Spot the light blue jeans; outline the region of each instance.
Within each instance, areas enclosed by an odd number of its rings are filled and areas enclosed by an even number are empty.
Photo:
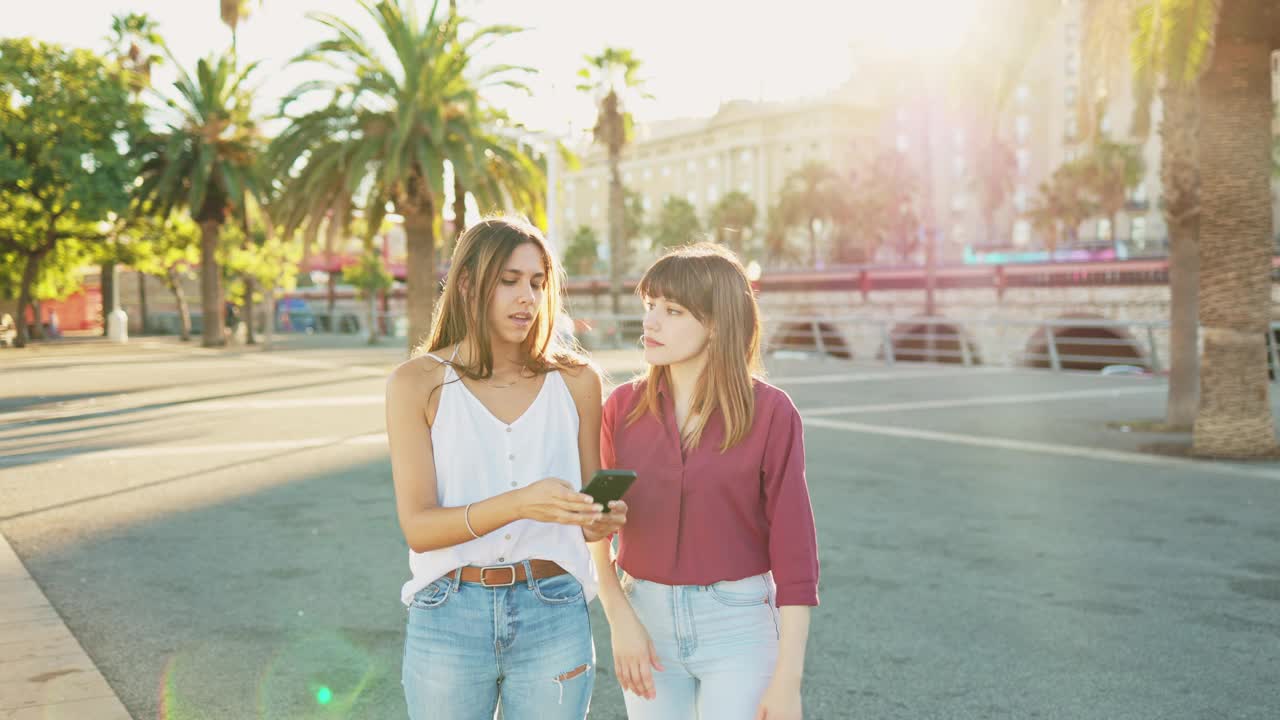
[[[650,701],[628,692],[623,693],[629,720],[752,720],[772,676],[777,660],[780,620],[776,604],[776,590],[770,574],[702,586],[672,586],[626,577],[622,581],[630,602],[654,642],[664,672],[653,671],[656,698]]]
[[[570,574],[523,582],[504,588],[459,582],[454,572],[419,590],[410,604],[402,675],[409,720],[493,720],[500,703],[503,720],[582,720],[587,714],[595,676],[595,653],[582,585]]]

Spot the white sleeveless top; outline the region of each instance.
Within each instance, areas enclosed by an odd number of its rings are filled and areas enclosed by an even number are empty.
[[[431,430],[438,502],[441,507],[461,507],[551,477],[565,479],[574,489],[581,489],[581,469],[578,444],[579,416],[572,396],[558,370],[546,374],[540,392],[525,413],[509,425],[496,418],[462,382],[452,367],[446,363],[437,412]],[[519,520],[463,544],[421,553],[409,550],[412,579],[402,586],[401,601],[408,606],[416,592],[458,567],[513,564],[529,558],[555,561],[582,583],[587,603],[598,591],[595,570],[579,526]]]

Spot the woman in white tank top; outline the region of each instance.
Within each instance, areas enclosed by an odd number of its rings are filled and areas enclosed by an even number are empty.
[[[492,720],[500,704],[504,720],[585,718],[595,675],[595,657],[586,605],[596,594],[596,579],[586,543],[603,541],[626,522],[626,504],[611,502],[609,514],[579,490],[599,466],[601,378],[581,357],[559,345],[552,327],[560,307],[560,270],[537,229],[519,220],[488,219],[468,229],[459,240],[429,338],[417,356],[394,369],[387,386],[387,424],[399,522],[407,542],[412,579],[403,586],[400,597],[409,609],[402,679],[410,719]]]

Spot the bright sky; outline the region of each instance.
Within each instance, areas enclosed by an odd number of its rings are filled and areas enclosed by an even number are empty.
[[[583,56],[611,45],[631,48],[644,63],[643,74],[653,99],[632,107],[640,121],[711,115],[724,99],[782,100],[820,95],[849,79],[855,54],[888,47],[907,53],[944,42],[971,16],[974,0],[849,0],[840,4],[822,0],[651,0],[641,3],[605,0],[457,0],[461,13],[485,24],[501,22],[530,28],[526,33],[497,42],[483,57],[489,63],[514,63],[538,67],[540,74],[528,80],[534,96],[494,95],[490,98],[528,126],[558,133],[589,127],[594,114],[590,99],[574,90]],[[198,57],[229,46],[230,32],[219,20],[217,0],[25,0],[6,11],[3,35],[26,35],[64,44],[104,50],[113,13],[145,12],[155,19],[179,60],[190,68]],[[354,0],[265,0],[239,28],[240,58],[263,61],[258,81],[266,98],[277,98],[302,80],[317,76],[318,69],[284,68],[285,62],[307,45],[328,36],[327,28],[305,18],[309,11],[333,12],[364,29],[365,16]],[[162,88],[173,81],[173,69],[160,69],[154,78]],[[424,15],[431,3],[417,0]]]

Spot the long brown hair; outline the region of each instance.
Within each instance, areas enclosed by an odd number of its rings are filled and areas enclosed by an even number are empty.
[[[486,311],[507,262],[516,248],[527,243],[535,245],[540,252],[545,275],[542,306],[538,309],[535,321],[520,348],[525,370],[536,373],[582,366],[587,364],[580,353],[555,335],[554,324],[562,305],[563,271],[537,228],[523,219],[499,216],[485,219],[467,229],[457,242],[442,296],[436,307],[428,339],[415,350],[414,356],[436,351],[471,338],[476,354],[468,365],[454,360],[451,364],[460,374],[477,380],[492,377],[494,362],[492,344]]]
[[[710,243],[698,243],[673,250],[662,257],[647,270],[635,291],[643,297],[660,297],[680,304],[710,330],[706,362],[695,388],[689,416],[695,419],[692,427],[682,434],[686,448],[697,447],[712,410],[719,409],[724,421],[725,434],[722,452],[742,441],[750,431],[754,415],[754,382],[764,374],[760,351],[762,333],[758,306],[743,266],[734,254],[721,246]],[[647,413],[661,415],[657,389],[661,381],[671,382],[667,366],[650,366],[642,381],[646,384],[641,399],[626,420],[629,425]]]

